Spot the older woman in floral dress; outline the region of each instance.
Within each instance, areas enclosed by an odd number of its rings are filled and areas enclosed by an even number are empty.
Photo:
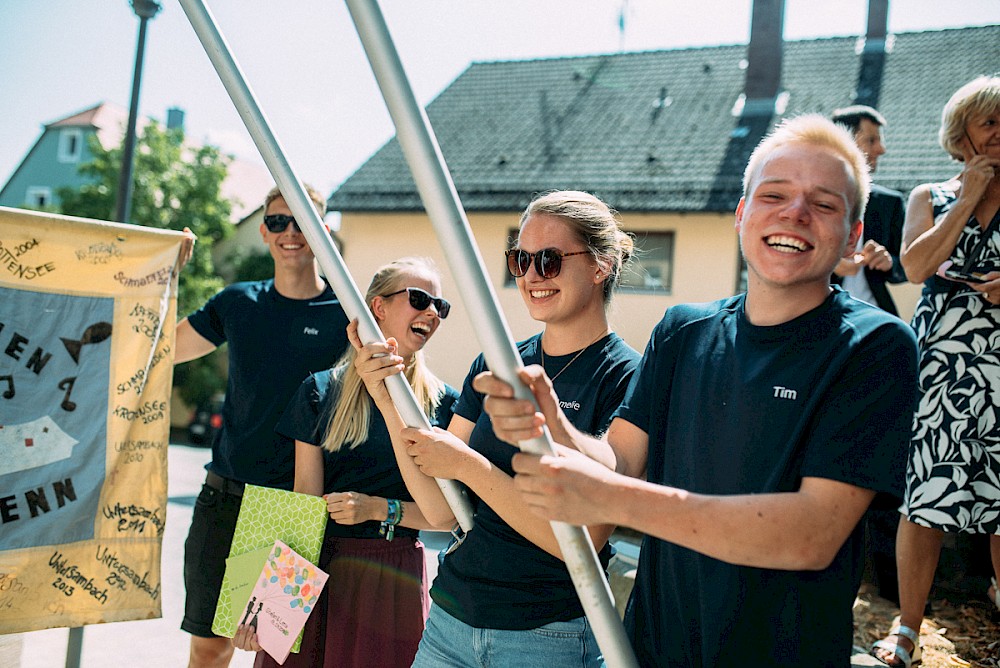
[[[994,573],[1000,574],[1000,324],[1000,77],[980,77],[959,89],[944,107],[940,137],[942,147],[965,166],[960,174],[949,181],[920,185],[911,192],[903,235],[902,263],[910,281],[926,283],[912,321],[920,343],[920,398],[914,419],[906,489],[896,544],[901,612],[899,625],[873,647],[873,654],[888,665],[908,667],[920,659],[919,630],[946,531],[989,534]],[[953,280],[945,271],[966,268],[978,276],[977,280]],[[995,576],[987,595],[1000,610],[1000,594]]]

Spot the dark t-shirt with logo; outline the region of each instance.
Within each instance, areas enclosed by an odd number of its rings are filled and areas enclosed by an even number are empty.
[[[368,434],[363,442],[353,447],[343,447],[333,452],[322,449],[324,472],[323,493],[354,491],[373,496],[410,501],[414,501],[406,487],[399,469],[385,420],[372,399],[368,397],[370,416]],[[303,382],[289,403],[276,427],[276,431],[292,439],[321,447],[340,393],[341,384],[332,371],[314,373]],[[380,538],[380,521],[371,520],[351,525],[327,522],[326,537]],[[432,426],[446,428],[451,418],[453,406],[458,397],[458,391],[445,384],[436,409],[428,418]],[[395,530],[395,536],[417,537],[418,530],[399,526]]]
[[[556,621],[566,621],[583,616],[583,611],[564,562],[552,556],[521,536],[484,502],[474,498],[475,525],[462,544],[444,559],[430,593],[434,602],[452,616],[473,627],[512,630],[532,629]],[[586,433],[597,435],[606,431],[612,415],[622,401],[630,379],[638,363],[639,355],[614,333],[591,345],[577,358],[575,352],[564,356],[545,356],[545,370],[550,377],[558,375],[554,384],[564,412],[572,424]],[[513,475],[511,460],[518,449],[495,438],[489,417],[482,409],[483,396],[473,390],[471,384],[476,375],[488,368],[480,355],[472,365],[454,413],[476,424],[468,444],[509,475]],[[517,345],[524,365],[540,364],[540,334]],[[610,555],[610,547],[604,546],[599,555],[605,568]]]
[[[743,295],[715,303],[673,306],[654,330],[633,383],[617,415],[649,435],[648,481],[704,494],[729,495],[795,492],[805,477],[825,478],[896,495],[901,493],[916,392],[916,349],[914,333],[902,320],[852,298],[838,286],[822,305],[786,323],[768,327],[754,326],[745,316]],[[818,571],[787,571],[735,566],[648,536],[643,543],[634,590],[626,612],[626,626],[641,666],[846,666],[852,647],[852,606],[861,575],[862,530],[856,527],[828,568]]]
[[[329,285],[319,297],[305,300],[290,299],[278,293],[272,280],[232,284],[211,298],[202,308],[188,316],[188,321],[199,334],[217,346],[228,342],[228,372],[227,393],[222,412],[223,424],[213,444],[212,460],[206,468],[223,477],[246,483],[291,490],[294,482],[294,442],[273,431],[280,416],[302,381],[312,373],[330,368],[343,353],[347,346],[346,327],[349,320]]]

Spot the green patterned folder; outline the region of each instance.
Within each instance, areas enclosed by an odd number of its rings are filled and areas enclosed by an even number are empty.
[[[230,558],[274,545],[275,540],[280,540],[314,564],[318,563],[328,515],[326,501],[320,497],[246,484],[230,552]],[[232,638],[236,630],[231,593],[233,587],[229,581],[230,573],[227,565],[215,613],[212,630],[215,634]],[[297,653],[301,640],[301,634],[291,650]]]

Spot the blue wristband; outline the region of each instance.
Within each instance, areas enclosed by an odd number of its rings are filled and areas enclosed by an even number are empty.
[[[403,514],[403,506],[402,502],[396,499],[387,499],[388,510],[386,519],[380,523],[380,535],[384,536],[387,541],[392,541],[394,537],[394,530],[396,525],[402,520]]]

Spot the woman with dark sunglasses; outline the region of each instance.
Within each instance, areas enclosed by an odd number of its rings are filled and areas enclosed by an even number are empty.
[[[483,396],[472,390],[472,379],[487,368],[481,355],[473,364],[447,431],[404,428],[390,402],[378,403],[391,427],[401,428],[400,438],[393,437],[398,457],[409,456],[422,479],[406,482],[425,516],[439,525],[455,521],[432,477],[460,480],[474,495],[475,527],[446,553],[430,594],[434,602],[414,666],[593,666],[601,664],[601,654],[584,614],[549,524],[530,511],[513,488],[511,460],[517,449],[496,439],[489,417],[482,409]],[[563,401],[564,412],[575,426],[589,434],[603,434],[623,397],[640,355],[610,330],[606,308],[634,245],[606,204],[586,192],[552,192],[534,200],[522,215],[517,243],[507,254],[508,268],[532,317],[545,325],[543,332],[517,345],[524,364],[543,364]],[[369,346],[359,353],[369,387],[380,382],[396,359],[373,356],[385,352],[380,346]],[[613,526],[589,528],[605,568],[610,554],[607,542]]]
[[[329,583],[307,623],[300,653],[289,655],[283,666],[318,668],[325,666],[409,667],[416,652],[430,604],[427,587],[423,546],[418,539],[418,530],[435,528],[423,515],[405,486],[383,417],[371,403],[389,398],[371,395],[359,375],[356,349],[361,347],[355,320],[347,328],[352,345],[332,369],[313,375],[302,384],[275,429],[295,441],[295,491],[325,496],[330,518],[318,567],[331,574]],[[383,351],[391,354],[393,371],[404,372],[417,400],[434,425],[447,425],[458,393],[431,373],[421,351],[451,308],[440,296],[440,277],[430,260],[404,257],[377,270],[365,298],[386,340]],[[241,626],[233,642],[240,648],[258,650],[255,666],[277,666],[276,662],[260,648],[251,628]],[[376,387],[376,394],[386,392],[384,383]],[[415,470],[408,458],[402,463]]]

